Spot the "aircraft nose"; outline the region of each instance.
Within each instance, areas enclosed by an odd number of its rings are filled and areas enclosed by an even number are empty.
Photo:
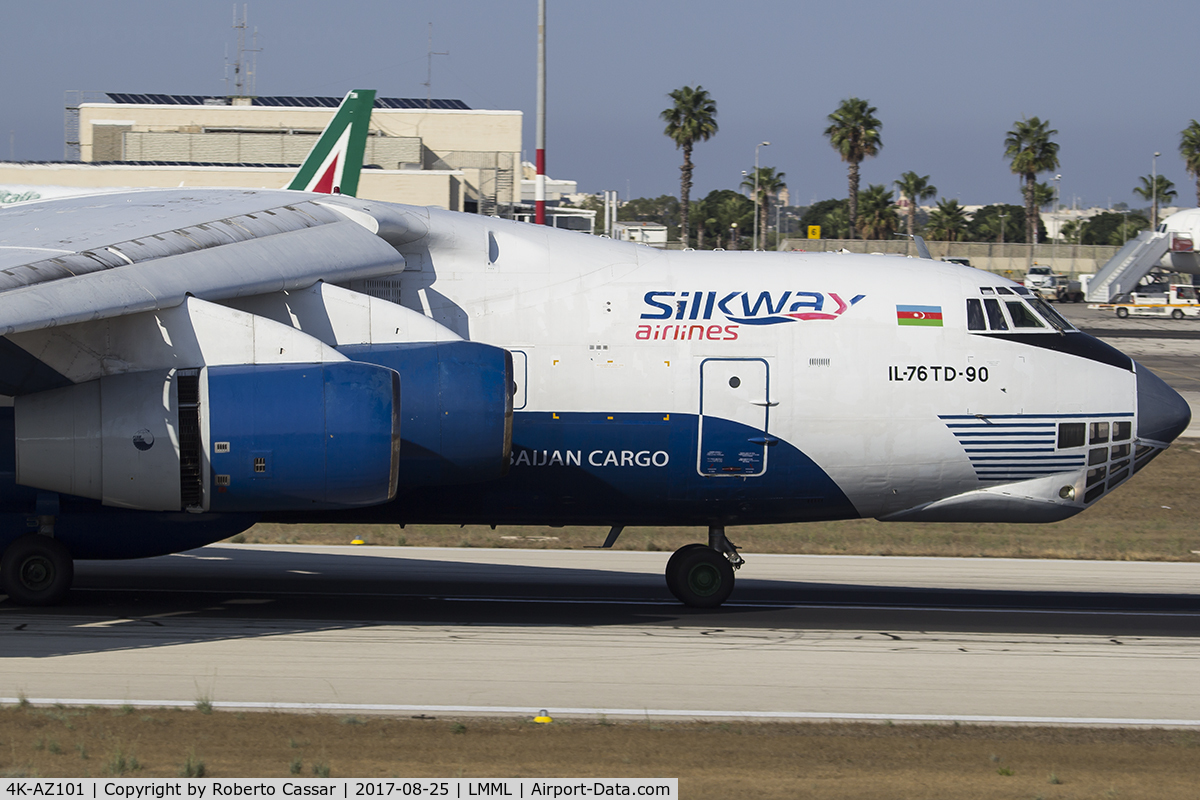
[[[1137,400],[1138,412],[1137,433],[1138,439],[1155,441],[1168,444],[1187,428],[1191,419],[1191,410],[1186,400],[1151,371],[1137,363]]]

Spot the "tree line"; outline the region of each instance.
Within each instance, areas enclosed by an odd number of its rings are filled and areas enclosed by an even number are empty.
[[[987,206],[970,215],[955,199],[940,198],[921,226],[917,222],[920,203],[938,196],[929,176],[909,171],[893,182],[895,192],[885,184],[870,184],[860,193],[860,163],[878,153],[883,144],[877,109],[861,98],[846,98],[830,116],[824,135],[847,166],[848,198],[820,201],[807,209],[799,224],[821,226],[824,238],[888,239],[899,231],[901,211],[908,236],[921,231],[928,238],[946,241],[1045,242],[1046,232],[1039,209],[1057,201],[1052,187],[1037,180],[1039,175],[1058,169],[1059,144],[1052,138],[1059,133],[1037,116],[1021,119],[1005,134],[1004,151],[1012,172],[1021,179],[1023,206],[1003,204]],[[726,235],[734,247],[758,213],[760,230],[767,231],[771,201],[786,187],[785,175],[771,167],[760,167],[743,181],[742,188],[756,193],[752,200],[730,190],[716,190],[699,202],[693,215],[690,201],[694,146],[713,137],[718,131],[716,102],[700,85],[683,87],[668,94],[673,103],[659,115],[666,124],[664,132],[683,153],[678,220],[681,240],[698,247],[715,246]],[[1158,208],[1177,196],[1173,184],[1162,175],[1144,176],[1134,192],[1151,203],[1150,220],[1137,213],[1104,213],[1084,222],[1067,222],[1060,233],[1066,240],[1086,244],[1121,244],[1140,229],[1158,225]],[[1193,119],[1181,134],[1179,150],[1188,172],[1196,179],[1197,202],[1200,206],[1200,123]]]

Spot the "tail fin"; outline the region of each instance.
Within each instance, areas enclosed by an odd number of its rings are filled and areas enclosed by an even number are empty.
[[[346,95],[334,117],[325,129],[293,179],[285,189],[356,196],[360,172],[362,167],[369,122],[375,98],[375,90],[352,90]]]

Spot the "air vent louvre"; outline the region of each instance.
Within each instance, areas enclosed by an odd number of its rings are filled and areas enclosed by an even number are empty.
[[[199,373],[197,369],[177,372],[177,384],[179,420],[180,472],[181,504],[183,509],[201,507],[203,499],[203,477],[199,412]]]

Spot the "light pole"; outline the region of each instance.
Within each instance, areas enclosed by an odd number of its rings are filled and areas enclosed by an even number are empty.
[[[754,192],[753,198],[754,206],[754,219],[753,250],[758,250],[758,244],[759,212],[758,206],[759,200],[759,150],[762,146],[769,146],[770,142],[765,141],[755,146],[755,159]]]
[[[1000,231],[999,244],[1003,245],[1005,242],[1005,221],[1009,214],[1001,213],[997,215],[1000,221]]]
[[[732,222],[731,225],[731,237],[730,250],[737,250],[737,228],[738,226],[736,222]]]
[[[1052,256],[1052,260],[1057,268],[1057,247],[1059,238],[1061,235],[1061,219],[1059,215],[1061,174],[1054,175],[1055,187],[1054,217],[1056,228],[1055,235],[1053,241]]]
[[[1061,173],[1054,176],[1055,186],[1055,198],[1054,209],[1056,224],[1056,238],[1058,238],[1059,233],[1061,230],[1061,221],[1059,217],[1060,205],[1060,184],[1062,177]]]
[[[1152,160],[1152,230],[1157,230],[1158,221],[1157,220],[1157,183],[1156,160],[1162,154],[1156,151]]]

